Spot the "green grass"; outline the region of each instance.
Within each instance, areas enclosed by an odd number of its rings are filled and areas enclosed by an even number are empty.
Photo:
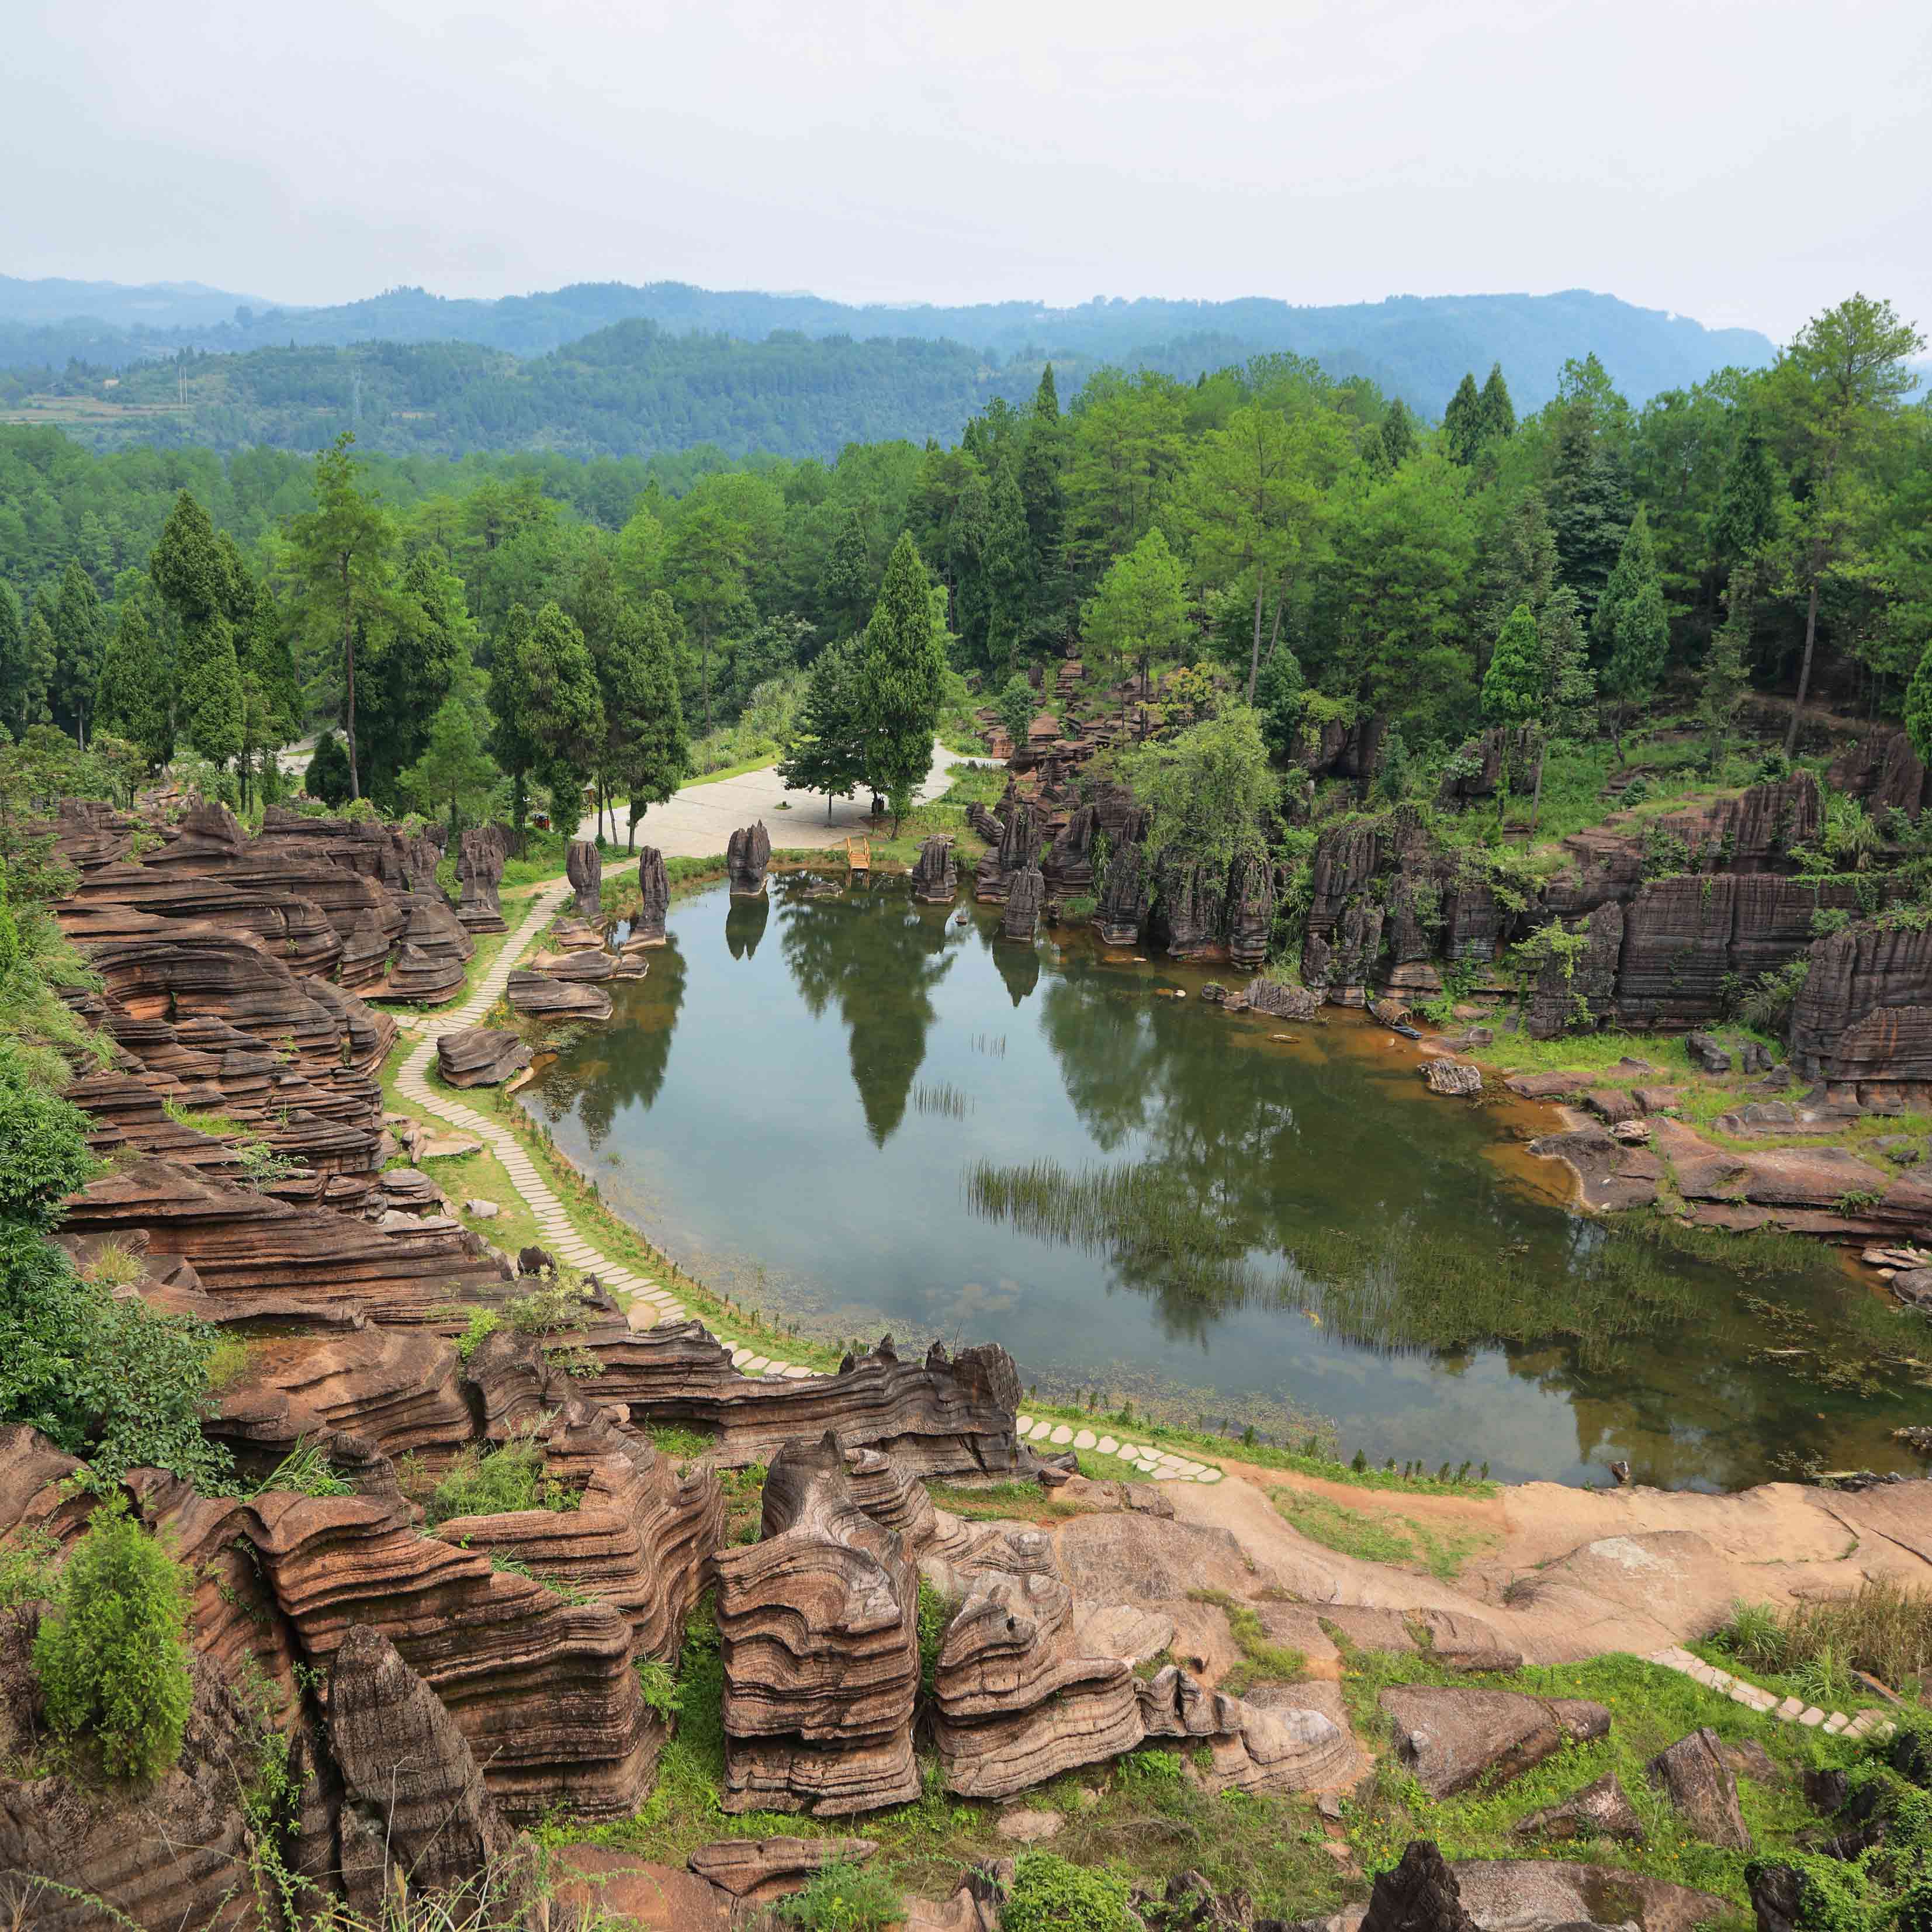
[[[1707,1658],[1771,1688],[1822,1702],[1814,1690],[1826,1690],[1840,1700],[1832,1707],[1848,1711],[1874,1698],[1850,1676],[1853,1669],[1867,1672],[1898,1691],[1909,1692],[1932,1672],[1932,1593],[1882,1580],[1866,1582],[1848,1599],[1796,1604],[1781,1612],[1765,1604],[1737,1604],[1730,1622],[1700,1649]]]
[[[427,1519],[431,1527],[457,1517],[509,1514],[538,1509],[562,1510],[576,1508],[578,1498],[544,1474],[543,1451],[532,1442],[519,1440],[488,1450],[473,1446],[464,1450],[435,1486],[427,1503]]]
[[[978,1486],[928,1480],[926,1487],[934,1506],[968,1522],[1063,1520],[1089,1512],[1078,1501],[1043,1489],[1036,1483],[1018,1480],[998,1482]]]
[[[1481,1530],[1435,1530],[1411,1517],[1370,1515],[1323,1496],[1281,1488],[1270,1492],[1275,1508],[1299,1533],[1340,1553],[1366,1561],[1421,1569],[1443,1580],[1454,1580],[1468,1560],[1501,1541],[1497,1534]]]
[[[1306,1676],[1306,1658],[1300,1651],[1274,1642],[1268,1636],[1261,1617],[1252,1607],[1219,1590],[1198,1589],[1189,1592],[1190,1600],[1220,1606],[1226,1616],[1231,1635],[1242,1654],[1242,1661],[1226,1674],[1216,1688],[1232,1696],[1242,1696],[1250,1689],[1263,1684],[1288,1684],[1300,1681]]]
[[[1624,1654],[1507,1675],[1454,1676],[1421,1656],[1362,1652],[1345,1655],[1342,1688],[1357,1732],[1366,1741],[1385,1741],[1388,1726],[1376,1699],[1391,1684],[1473,1683],[1603,1702],[1612,1713],[1610,1735],[1593,1743],[1571,1744],[1527,1774],[1493,1790],[1482,1787],[1448,1799],[1431,1799],[1392,1762],[1384,1760],[1372,1792],[1344,1806],[1344,1826],[1365,1873],[1392,1867],[1412,1837],[1432,1838],[1449,1860],[1558,1855],[1643,1872],[1718,1894],[1742,1908],[1748,1900],[1744,1871],[1753,1853],[1720,1850],[1694,1837],[1680,1815],[1649,1784],[1643,1768],[1654,1755],[1692,1730],[1708,1724],[1725,1741],[1755,1740],[1790,1775],[1776,1787],[1738,1778],[1740,1804],[1760,1856],[1774,1857],[1816,1817],[1804,1800],[1796,1772],[1804,1766],[1850,1766],[1860,1756],[1858,1746],[1762,1718],[1683,1676]],[[1562,1801],[1605,1773],[1614,1773],[1646,1826],[1646,1845],[1605,1840],[1542,1847],[1514,1837],[1511,1828],[1530,1812]]]
[[[775,767],[780,754],[776,749],[759,753],[734,763],[700,773],[688,780],[683,789],[689,789]]]

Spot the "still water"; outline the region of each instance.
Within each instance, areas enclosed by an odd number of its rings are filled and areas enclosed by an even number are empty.
[[[1822,1250],[1742,1273],[1569,1208],[1567,1170],[1526,1155],[1521,1138],[1555,1118],[1528,1106],[1476,1107],[1426,1094],[1410,1046],[1351,1014],[1292,1032],[1254,1015],[1228,1016],[1197,998],[1209,974],[1166,962],[1108,959],[1082,930],[1019,946],[999,938],[994,908],[919,907],[896,879],[812,898],[799,876],[772,878],[769,900],[732,902],[721,886],[678,900],[644,981],[614,986],[611,1022],[576,1033],[521,1096],[623,1213],[693,1274],[819,1336],[1004,1342],[1043,1394],[1084,1395],[1288,1441],[1328,1423],[1342,1454],[1488,1464],[1498,1478],[1604,1482],[1615,1459],[1662,1485],[1734,1487],[1790,1472],[1792,1460],[1919,1471],[1888,1431],[1932,1413],[1928,1366],[1896,1358],[1930,1337],[1887,1315]],[[1148,1209],[1108,1219],[1123,1196]]]

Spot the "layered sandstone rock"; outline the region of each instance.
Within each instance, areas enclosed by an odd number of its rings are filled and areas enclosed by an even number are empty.
[[[728,844],[727,863],[730,892],[736,896],[761,896],[764,893],[771,851],[770,838],[761,820],[752,826],[738,829],[731,834]]]
[[[1546,1700],[1511,1692],[1459,1686],[1440,1688],[1414,1685],[1383,1690],[1378,1701],[1391,1720],[1395,1755],[1432,1798],[1450,1796],[1488,1776],[1501,1781],[1520,1775],[1572,1742],[1605,1736],[1611,1720],[1605,1707],[1581,1700]]]
[[[1932,932],[1886,928],[1860,922],[1810,946],[1810,971],[1793,1006],[1790,1034],[1792,1064],[1800,1076],[1846,1088],[1867,1098],[1915,1098],[1932,1086]]]
[[[914,897],[925,903],[951,903],[957,895],[958,878],[952,838],[945,834],[934,833],[923,841],[911,872],[912,889]]]
[[[500,906],[500,887],[508,850],[507,838],[501,827],[493,824],[466,830],[459,835],[455,866],[460,897],[454,916],[472,934],[500,932],[508,929]]]
[[[593,924],[601,922],[602,862],[599,848],[592,842],[572,838],[566,850],[566,876],[574,894],[574,905],[578,917]]]
[[[506,996],[514,1010],[539,1018],[602,1021],[610,1018],[613,1008],[610,997],[596,986],[575,982],[536,971],[520,969],[510,973],[506,988]]]
[[[1238,969],[1251,971],[1261,967],[1267,959],[1275,908],[1273,868],[1264,859],[1238,862],[1228,891],[1227,920],[1227,952],[1231,964]]]
[[[447,1084],[460,1089],[501,1084],[531,1064],[532,1052],[527,1044],[506,1029],[468,1027],[440,1034],[436,1045],[440,1072]]]
[[[1043,876],[1036,866],[1028,866],[1013,874],[1006,884],[1005,908],[1001,922],[1001,936],[1006,940],[1030,943],[1035,938],[1044,904],[1046,886]]]
[[[647,845],[640,849],[638,868],[640,907],[633,922],[628,944],[648,946],[662,946],[665,942],[665,928],[670,898],[670,886],[662,852],[658,848]]]
[[[829,1434],[817,1444],[790,1444],[773,1460],[766,1485],[760,1541],[718,1554],[718,1618],[724,1673],[723,1718],[726,1740],[725,1810],[766,1809],[839,1816],[911,1800],[920,1789],[912,1747],[912,1712],[919,1680],[916,1573],[898,1537],[868,1516],[853,1498],[838,1444]]]
[[[998,820],[999,829],[996,845],[979,860],[975,877],[975,898],[983,902],[1004,903],[1018,875],[1036,866],[1040,848],[1040,827],[1030,806],[1016,798],[1009,802],[1004,817]]]
[[[1094,886],[1093,846],[1100,821],[1097,808],[1090,803],[1074,811],[1040,862],[1048,887],[1056,895],[1070,896],[1090,892]]]
[[[1103,939],[1109,945],[1126,947],[1138,944],[1148,908],[1148,890],[1144,850],[1138,839],[1124,839],[1114,844],[1108,862],[1104,887],[1095,916]]]

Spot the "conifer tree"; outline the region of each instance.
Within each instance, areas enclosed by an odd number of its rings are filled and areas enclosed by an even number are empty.
[[[1414,417],[1399,397],[1391,401],[1382,421],[1378,435],[1382,463],[1389,470],[1396,469],[1416,452],[1417,442]]]
[[[180,640],[177,656],[178,734],[200,755],[220,767],[241,754],[244,740],[243,695],[233,628],[226,611],[232,592],[226,559],[207,514],[190,493],[179,494],[149,559],[149,570],[158,591],[177,622]]]
[[[1743,564],[1732,570],[1728,583],[1726,620],[1711,638],[1701,680],[1699,716],[1707,732],[1706,764],[1711,773],[1716,774],[1724,762],[1729,736],[1746,689],[1755,588],[1754,568]],[[1923,664],[1908,690],[1906,713],[1908,734],[1917,748],[1919,733],[1913,729],[1913,706],[1920,693]],[[1922,701],[1932,706],[1932,688],[1928,688]],[[1932,724],[1932,716],[1923,721]]]
[[[874,594],[870,550],[861,513],[856,508],[849,511],[836,532],[817,586],[820,604],[836,636],[855,634],[862,623]]]
[[[26,729],[29,674],[26,620],[11,584],[0,579],[0,723],[17,740]]]
[[[57,659],[57,642],[44,597],[35,596],[29,608],[26,620],[24,655],[26,668],[22,686],[22,730],[50,722],[50,696]]]
[[[1610,574],[1592,622],[1592,636],[1603,665],[1599,682],[1613,701],[1612,741],[1620,757],[1622,720],[1628,706],[1646,701],[1654,692],[1663,674],[1669,646],[1668,618],[1645,512],[1640,508],[1630,524],[1616,566]]]
[[[1014,668],[1023,655],[1028,628],[1029,604],[1036,571],[1031,539],[1018,490],[1010,470],[1002,466],[992,480],[985,564],[988,604],[986,655],[989,668],[997,671]]]
[[[86,749],[88,727],[93,716],[105,639],[100,602],[92,578],[76,560],[70,560],[64,572],[52,621],[56,645],[55,670],[50,694],[56,723],[73,731],[80,749]]]
[[[1071,584],[1066,566],[1065,472],[1067,461],[1067,431],[1060,411],[1053,366],[1047,363],[1037,388],[1021,458],[1018,488],[1032,550],[1034,572],[1031,634],[1052,644],[1063,638],[1069,626]]]
[[[1543,694],[1544,658],[1534,615],[1527,603],[1520,603],[1510,614],[1498,635],[1480,687],[1483,716],[1495,724],[1519,725],[1532,722],[1540,714]]]
[[[1188,636],[1187,604],[1183,568],[1157,528],[1148,532],[1132,551],[1112,564],[1083,614],[1082,648],[1098,659],[1100,675],[1113,676],[1130,663],[1137,665],[1144,682],[1149,677],[1152,662],[1181,654]]]
[[[862,664],[862,689],[868,740],[868,778],[886,800],[897,826],[931,767],[933,742],[943,697],[945,656],[928,575],[910,532],[904,532],[895,545],[866,635]]]
[[[593,664],[580,630],[554,602],[547,602],[538,611],[523,646],[527,729],[537,751],[534,775],[550,796],[555,828],[574,838],[582,814],[583,793],[596,768],[604,722],[602,698]]]
[[[1482,442],[1484,429],[1482,403],[1472,373],[1466,371],[1445,410],[1442,424],[1442,437],[1446,452],[1452,460],[1465,466],[1474,462]]]
[[[130,596],[122,601],[114,634],[105,652],[95,699],[98,727],[118,731],[136,746],[152,769],[166,763],[172,753],[171,673],[166,651],[139,599]]]
[[[1504,440],[1514,434],[1517,419],[1499,362],[1493,364],[1480,395],[1478,418],[1481,445]]]
[[[494,643],[488,688],[488,706],[494,722],[489,748],[512,783],[512,821],[520,850],[528,808],[528,781],[540,753],[530,725],[530,700],[526,655],[532,626],[530,614],[524,604],[511,606]]]
[[[1776,534],[1778,483],[1764,437],[1754,424],[1746,428],[1724,472],[1718,501],[1712,518],[1710,539],[1714,561],[1727,568],[1748,562],[1763,551]]]
[[[460,818],[480,818],[502,775],[485,752],[472,707],[460,695],[453,694],[444,699],[431,723],[422,754],[401,776],[396,789],[402,797],[432,814],[446,810],[452,841],[459,829]]]
[[[657,590],[641,608],[626,606],[603,668],[606,743],[613,796],[620,791],[628,800],[627,850],[634,850],[636,827],[650,805],[668,802],[689,775],[690,755],[679,688],[678,659],[682,642],[680,621],[667,593]]]
[[[868,724],[864,692],[864,640],[854,637],[838,640],[822,652],[812,668],[792,749],[777,768],[787,788],[826,794],[829,824],[835,799],[851,795],[868,776]]]

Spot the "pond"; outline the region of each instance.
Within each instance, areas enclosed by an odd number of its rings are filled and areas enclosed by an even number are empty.
[[[1568,1170],[1527,1155],[1522,1141],[1555,1117],[1522,1102],[1476,1106],[1427,1094],[1412,1046],[1353,1013],[1296,1028],[1202,1002],[1205,971],[1106,956],[1082,928],[1047,934],[1030,947],[1000,939],[995,908],[920,907],[899,879],[827,891],[775,875],[768,899],[731,901],[720,885],[680,898],[644,981],[612,984],[612,1020],[568,1036],[522,1096],[604,1195],[691,1274],[818,1337],[1003,1342],[1040,1392],[1292,1442],[1325,1422],[1343,1456],[1488,1465],[1498,1478],[1604,1482],[1614,1460],[1660,1486],[1734,1488],[1814,1465],[1919,1469],[1888,1432],[1927,1414],[1926,1365],[1897,1358],[1922,1337],[1825,1252],[1781,1238],[1689,1252],[1657,1217],[1606,1222],[1570,1207]]]

